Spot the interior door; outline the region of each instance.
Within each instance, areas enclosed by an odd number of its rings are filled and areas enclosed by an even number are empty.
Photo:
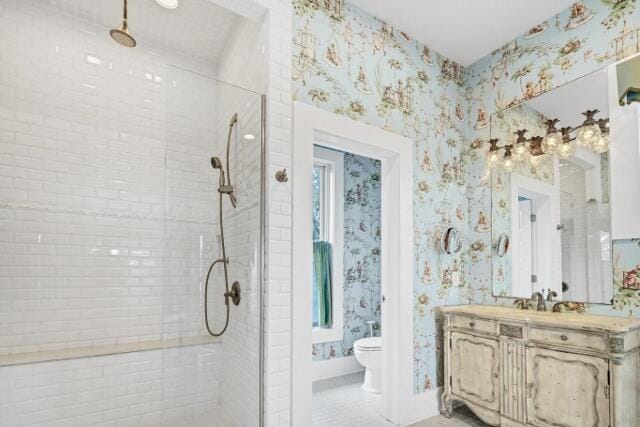
[[[530,347],[527,351],[527,410],[529,423],[542,427],[609,427],[609,400],[608,363],[605,359]]]
[[[499,344],[497,340],[488,339],[455,332],[451,336],[452,355],[451,366],[451,388],[454,395],[486,408],[499,412]]]

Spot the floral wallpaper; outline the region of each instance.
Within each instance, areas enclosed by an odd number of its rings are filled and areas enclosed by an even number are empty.
[[[468,179],[476,184],[468,202],[472,217],[491,210],[491,181],[486,179],[483,159],[488,146],[484,143],[490,136],[485,124],[487,119],[494,113],[522,102],[554,88],[589,74],[640,51],[640,13],[634,0],[587,0],[577,2],[567,10],[547,20],[511,42],[497,49],[491,54],[465,69],[465,84],[468,89],[468,126],[471,131],[472,146],[477,147],[477,152],[469,152],[469,159],[479,160],[469,162]],[[627,315],[629,310],[640,307],[638,292],[622,286],[623,272],[632,272],[640,262],[640,254],[629,241],[616,241],[614,245],[614,268],[616,272],[614,305],[587,305],[586,311],[600,314]],[[491,254],[489,237],[472,230],[472,240],[485,249],[477,252],[468,268],[473,279],[473,303],[512,304],[512,299],[495,298],[492,294]]]
[[[640,239],[618,240],[613,248],[614,270],[614,285],[615,295],[613,303],[614,309],[623,311],[627,306],[640,307]],[[636,311],[635,316],[639,313]]]
[[[381,275],[380,252],[381,243],[380,220],[381,212],[380,161],[348,153],[344,153],[344,251],[343,260],[344,276],[343,313],[334,315],[344,315],[344,335],[342,341],[316,344],[312,347],[313,360],[323,360],[352,355],[354,342],[359,339],[370,336],[368,321],[374,321],[374,335],[379,335],[381,319]]]
[[[466,254],[441,255],[436,246],[437,237],[447,225],[456,225],[464,238],[468,226],[467,195],[473,184],[467,181],[463,156],[467,145],[465,113],[468,109],[463,81],[463,70],[460,66],[417,42],[408,35],[346,3],[311,0],[294,0],[293,69],[293,89],[295,99],[406,136],[414,141],[414,239],[415,243],[414,300],[414,349],[415,393],[436,387],[436,360],[440,347],[437,343],[434,310],[437,306],[457,303],[467,286],[453,288],[451,277],[454,270],[465,270]]]
[[[466,69],[416,41],[409,35],[339,0],[293,0],[294,9],[293,52],[293,90],[295,99],[406,136],[414,141],[414,242],[415,246],[414,297],[414,391],[419,394],[441,383],[437,373],[441,347],[434,313],[437,306],[464,303],[511,304],[513,300],[493,297],[491,279],[491,182],[485,171],[485,154],[488,146],[490,118],[492,114],[594,71],[640,50],[640,13],[634,0],[586,0],[551,18]],[[453,224],[459,229],[465,248],[456,255],[442,255],[437,248],[436,241],[444,227]],[[638,306],[635,292],[632,297],[619,292],[620,302],[613,306],[589,306],[591,312],[620,314],[622,309]],[[461,270],[464,281],[460,287],[453,287],[451,277],[454,270]],[[627,246],[617,242],[614,249],[626,250]]]

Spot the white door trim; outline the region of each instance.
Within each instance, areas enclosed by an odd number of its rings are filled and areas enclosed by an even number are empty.
[[[313,156],[313,144],[317,142],[334,149],[381,160],[381,230],[381,270],[382,292],[385,298],[382,309],[383,369],[383,394],[381,414],[398,425],[412,420],[410,404],[414,401],[413,388],[413,280],[414,273],[413,233],[413,141],[402,136],[300,103],[294,102],[294,131],[292,184],[293,188],[293,231],[292,338],[292,388],[291,392],[292,426],[311,426],[312,377],[311,294],[310,278],[312,274],[311,199]]]

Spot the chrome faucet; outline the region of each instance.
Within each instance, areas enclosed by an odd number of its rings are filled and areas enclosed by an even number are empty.
[[[558,293],[556,291],[549,289],[548,291],[546,300],[549,302],[555,301],[554,300],[554,298],[558,296]]]
[[[544,297],[542,293],[537,291],[532,294],[531,299],[535,301],[536,303],[536,307],[537,311],[546,311],[546,305],[545,307]]]

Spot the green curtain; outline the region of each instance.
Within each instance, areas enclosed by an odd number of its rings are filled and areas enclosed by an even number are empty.
[[[318,295],[319,321],[318,326],[322,328],[330,328],[332,324],[332,249],[331,243],[324,241],[314,241],[313,246],[314,272],[314,288]]]

